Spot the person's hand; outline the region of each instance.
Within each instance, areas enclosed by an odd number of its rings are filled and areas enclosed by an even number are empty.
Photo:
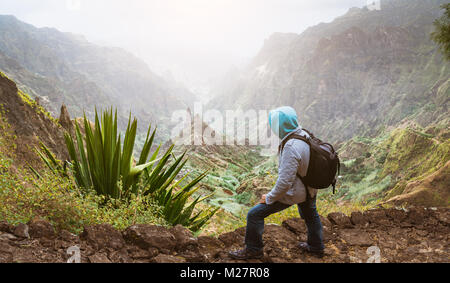
[[[266,195],[262,195],[261,199],[259,203],[262,204],[266,204]]]

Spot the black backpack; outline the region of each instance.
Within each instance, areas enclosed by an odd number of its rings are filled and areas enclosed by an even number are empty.
[[[305,185],[317,189],[326,189],[333,185],[333,193],[335,193],[337,178],[340,173],[340,161],[337,153],[331,144],[324,142],[317,138],[310,132],[304,129],[302,129],[310,135],[310,137],[293,134],[280,144],[279,152],[283,151],[285,145],[289,140],[294,139],[302,140],[310,146],[310,157],[309,166],[307,171],[307,175],[303,177],[298,174],[297,175]]]

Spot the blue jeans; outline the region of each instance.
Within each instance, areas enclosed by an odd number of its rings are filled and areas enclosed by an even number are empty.
[[[271,205],[263,204],[259,204],[250,210],[247,216],[247,224],[245,240],[246,248],[253,251],[258,252],[262,251],[264,246],[262,238],[264,230],[264,219],[272,214],[279,212],[292,206],[277,202]],[[319,215],[316,206],[316,197],[303,202],[305,203],[298,204],[298,210],[301,218],[305,220],[308,232],[308,238],[307,242],[313,251],[324,251],[323,236],[323,229]]]

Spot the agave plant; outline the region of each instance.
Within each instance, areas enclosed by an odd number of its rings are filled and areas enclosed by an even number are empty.
[[[74,177],[78,186],[86,190],[93,188],[100,195],[104,195],[116,199],[127,198],[133,194],[137,194],[137,186],[141,173],[147,168],[158,161],[155,155],[148,163],[147,161],[156,130],[150,135],[151,129],[150,125],[137,165],[133,166],[133,154],[137,128],[137,120],[135,119],[131,123],[131,115],[124,136],[123,146],[121,141],[121,137],[118,131],[117,122],[117,110],[114,115],[112,109],[103,113],[101,123],[97,111],[95,113],[95,128],[93,128],[85,115],[84,120],[84,126],[85,134],[84,139],[77,122],[75,129],[76,142],[69,133],[65,133],[65,139],[72,165]]]
[[[183,176],[179,181],[175,180],[186,163],[185,152],[178,158],[173,155],[174,145],[170,147],[161,158],[157,158],[162,145],[159,145],[150,157],[150,153],[156,133],[156,129],[151,132],[151,126],[149,126],[142,150],[135,166],[133,155],[137,129],[137,122],[135,118],[131,123],[131,115],[124,135],[123,144],[117,126],[117,110],[114,115],[112,109],[103,113],[100,121],[96,110],[95,117],[95,129],[85,116],[84,121],[84,136],[77,122],[75,126],[75,139],[69,133],[65,133],[65,140],[71,161],[69,167],[77,186],[84,191],[94,189],[97,194],[107,196],[114,199],[128,200],[133,194],[139,194],[156,199],[163,208],[163,213],[167,222],[174,225],[179,224],[188,227],[194,231],[199,230],[215,213],[218,209],[209,209],[194,213],[196,205],[210,196],[198,196],[188,205],[189,200],[198,189],[194,187],[206,176],[206,172],[189,182],[185,181],[188,175]],[[68,176],[67,167],[61,165],[45,145],[41,145],[45,153],[37,152],[50,170],[54,173],[66,177]],[[39,175],[36,170],[32,169],[35,174]]]
[[[163,209],[163,213],[166,221],[174,225],[180,224],[189,228],[193,231],[197,231],[216,213],[219,208],[212,209],[212,208],[198,212],[194,214],[194,210],[197,204],[205,200],[211,196],[199,196],[189,204],[187,204],[189,199],[194,193],[198,191],[199,187],[193,188],[206,176],[206,172],[195,178],[183,186],[179,185],[187,178],[189,174],[184,175],[181,179],[174,183],[174,180],[188,160],[183,161],[186,151],[178,158],[176,158],[174,163],[164,169],[173,148],[172,145],[158,164],[153,170],[145,170],[144,195],[152,194]]]

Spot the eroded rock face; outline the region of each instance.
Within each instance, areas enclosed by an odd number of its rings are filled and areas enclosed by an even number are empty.
[[[330,214],[327,218],[321,217],[324,228],[324,240],[326,248],[326,257],[318,259],[302,252],[297,246],[299,241],[307,241],[307,230],[303,220],[298,218],[285,220],[282,226],[274,225],[266,225],[263,237],[265,256],[259,260],[241,261],[230,259],[227,252],[244,246],[245,227],[223,234],[218,237],[202,236],[195,238],[190,231],[180,225],[170,228],[151,225],[133,225],[121,233],[109,225],[105,224],[86,227],[80,237],[65,231],[55,232],[51,224],[41,220],[32,221],[28,225],[20,224],[14,227],[2,222],[0,233],[0,262],[66,262],[71,255],[67,253],[69,248],[79,247],[81,262],[90,263],[150,263],[180,263],[184,262],[199,263],[241,263],[246,262],[255,263],[270,262],[275,263],[290,262],[294,263],[309,262],[366,262],[369,258],[370,251],[379,252],[381,262],[448,262],[450,255],[448,244],[450,237],[450,209],[444,208],[435,209],[411,208],[407,210],[386,209],[378,209],[360,213],[353,213],[351,217],[340,214]]]

